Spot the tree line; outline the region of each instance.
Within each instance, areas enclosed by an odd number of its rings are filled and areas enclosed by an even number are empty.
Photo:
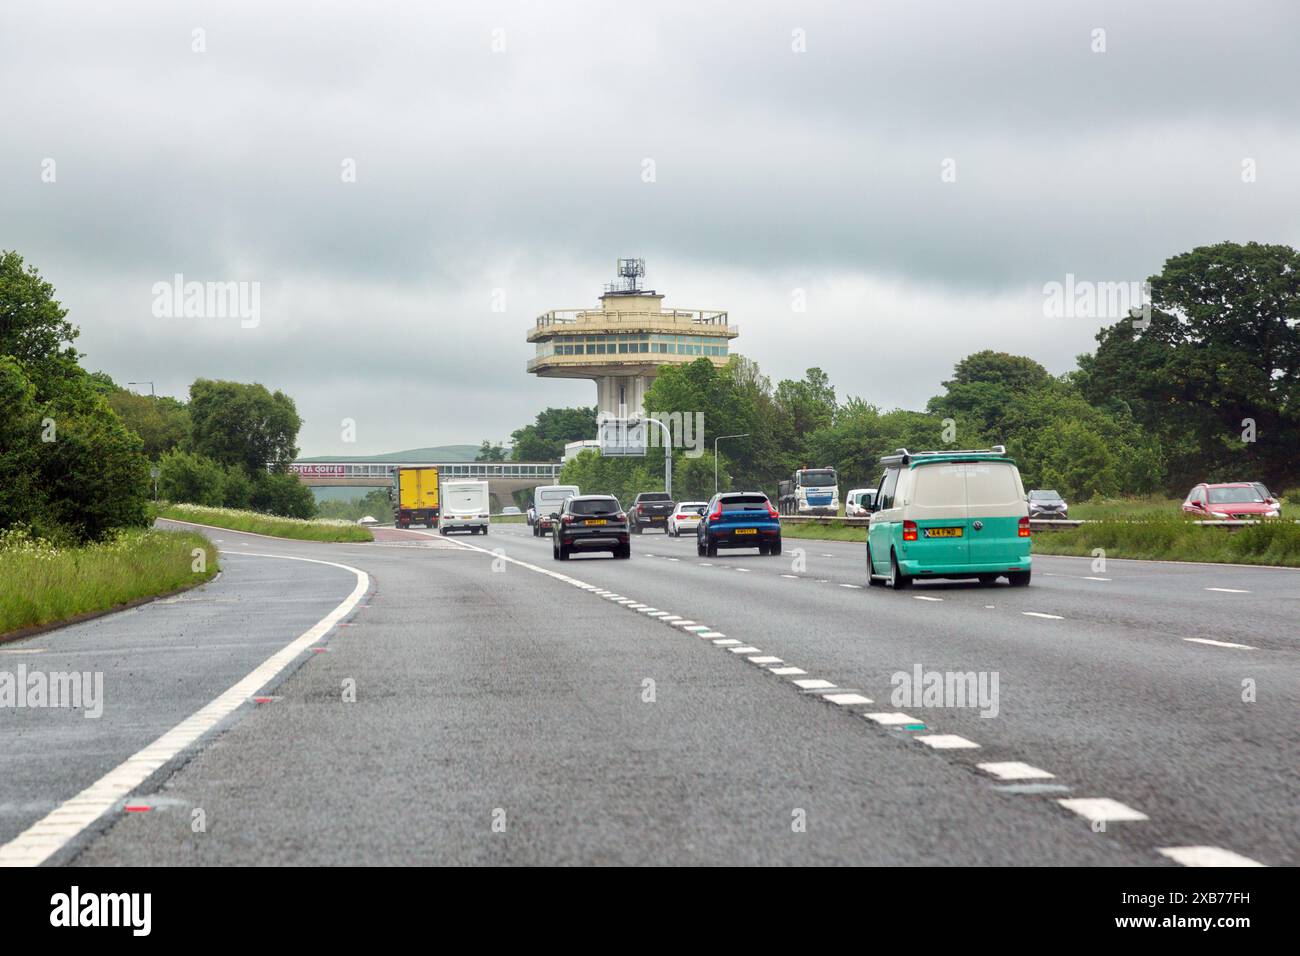
[[[102,372],[86,372],[74,344],[79,332],[47,281],[15,251],[0,251],[0,431],[0,528],[23,526],[39,537],[70,544],[102,539],[119,528],[147,525],[152,487],[151,467],[158,467],[158,494],[168,500],[251,508],[288,516],[309,517],[315,512],[313,495],[286,467],[297,456],[296,438],[302,422],[290,397],[259,385],[198,379],[191,385],[188,402],[130,393]]]
[[[1225,242],[1172,257],[1150,281],[1149,316],[1125,317],[1099,330],[1095,352],[1078,356],[1076,369],[1054,376],[1031,357],[983,350],[962,359],[923,410],[885,409],[860,396],[839,397],[824,371],[813,367],[800,379],[772,383],[751,359],[734,354],[723,368],[706,359],[661,368],[645,399],[647,411],[703,413],[702,455],[675,452],[674,493],[678,499],[709,497],[714,487],[713,439],[721,434],[748,433],[720,444],[719,487],[775,492],[776,482],[799,467],[835,466],[844,489],[876,484],[879,457],[903,446],[916,451],[1004,444],[1020,466],[1026,487],[1054,488],[1072,500],[1151,494],[1181,496],[1198,481],[1262,480],[1276,491],[1300,484],[1300,253],[1288,246]],[[639,491],[662,489],[662,453],[652,448],[643,459],[604,458],[587,451],[564,466],[563,481],[630,500]],[[566,441],[595,437],[595,409],[548,409],[513,436],[515,460],[557,459]]]

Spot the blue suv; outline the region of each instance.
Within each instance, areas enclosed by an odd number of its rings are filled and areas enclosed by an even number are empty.
[[[704,515],[697,527],[697,552],[699,556],[716,556],[718,548],[735,548],[756,547],[762,555],[777,555],[781,553],[781,532],[779,514],[762,492],[730,492],[717,494],[711,499]]]

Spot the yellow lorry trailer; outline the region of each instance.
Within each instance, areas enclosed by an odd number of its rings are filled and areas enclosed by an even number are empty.
[[[422,523],[428,528],[432,528],[437,524],[439,515],[439,476],[437,466],[422,467],[400,467],[395,472],[393,490],[395,520],[397,527],[406,528],[413,523]]]

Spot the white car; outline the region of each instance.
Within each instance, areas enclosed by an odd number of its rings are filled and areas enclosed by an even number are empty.
[[[521,515],[521,510],[516,506],[507,506],[502,509],[501,516],[517,516]]]
[[[695,501],[697,502],[679,502],[675,507],[667,522],[667,534],[671,536],[680,536],[684,532],[694,534],[704,513],[708,506],[707,502]]]
[[[854,489],[849,491],[845,499],[845,517],[868,517],[876,494],[876,488],[868,489]]]

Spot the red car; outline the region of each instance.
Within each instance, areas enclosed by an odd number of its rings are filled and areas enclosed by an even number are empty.
[[[1252,519],[1278,517],[1280,513],[1280,505],[1275,499],[1265,496],[1256,484],[1248,482],[1233,482],[1235,483],[1199,484],[1193,488],[1182,505],[1182,509],[1185,514],[1212,519]]]

